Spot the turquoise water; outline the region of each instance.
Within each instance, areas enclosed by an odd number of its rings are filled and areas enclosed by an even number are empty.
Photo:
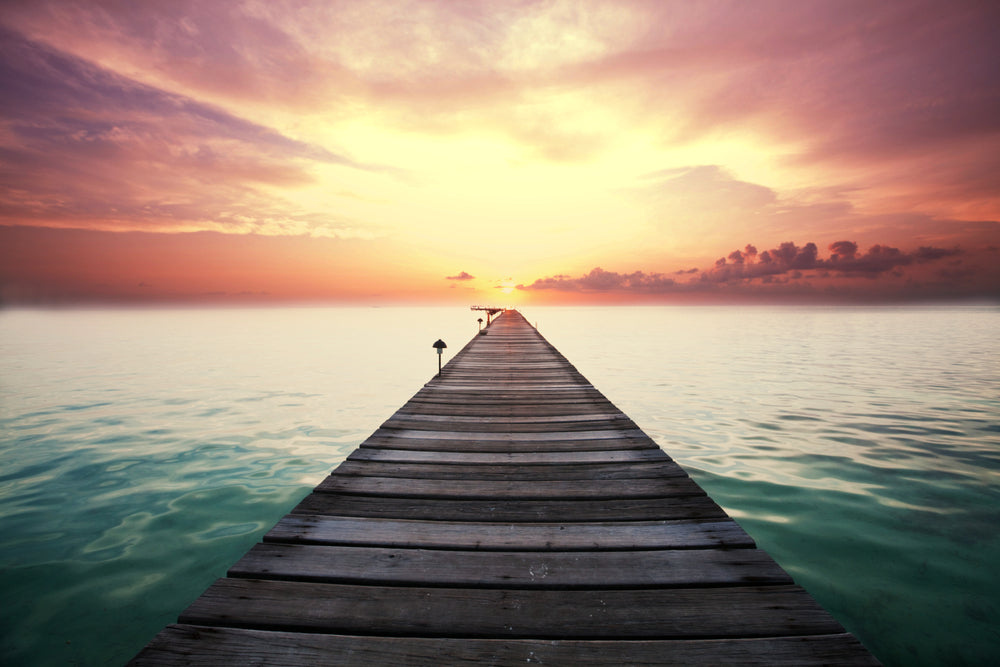
[[[446,359],[474,335],[477,315],[462,308],[286,308],[26,311],[0,311],[0,585],[6,603],[0,606],[0,664],[122,664],[199,594],[437,370],[431,342],[441,337],[449,344]],[[993,307],[905,308],[525,308],[521,310],[591,381],[673,455],[790,573],[888,665],[989,664],[1000,658],[1000,577],[994,572],[1000,556],[1000,309]]]
[[[1000,308],[755,308],[623,309],[585,329],[587,310],[538,313],[540,331],[661,445],[809,591],[888,665],[997,665],[1000,654],[1000,418]]]

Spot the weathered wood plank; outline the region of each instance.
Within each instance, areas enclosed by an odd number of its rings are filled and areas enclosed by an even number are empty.
[[[430,416],[455,417],[470,419],[498,419],[526,417],[530,418],[550,416],[571,416],[589,414],[603,414],[611,408],[606,404],[581,405],[577,403],[540,403],[536,401],[521,404],[499,403],[476,405],[456,403],[424,403],[417,405],[408,405],[406,414],[417,414],[413,411],[419,410],[419,414]]]
[[[351,459],[345,461],[335,469],[335,475],[342,476],[390,477],[425,479],[540,481],[551,480],[626,480],[686,476],[682,468],[672,461],[657,461],[620,463],[574,464],[570,465],[550,464],[513,466],[506,464],[406,463],[369,461]]]
[[[420,412],[406,412],[398,411],[389,421],[405,421],[410,423],[421,422],[452,425],[457,424],[490,424],[499,423],[508,425],[523,424],[550,424],[604,422],[608,421],[628,423],[633,428],[631,420],[624,413],[606,412],[583,413],[574,415],[540,416],[518,416],[492,417],[445,415],[431,415]]]
[[[584,430],[569,432],[512,432],[500,425],[496,425],[495,429],[472,431],[394,429],[380,428],[373,434],[372,439],[387,438],[408,440],[415,439],[439,441],[455,441],[483,443],[499,442],[523,445],[527,444],[570,441],[578,443],[586,441],[625,439],[652,442],[644,432],[637,428],[622,427],[597,430]]]
[[[603,590],[506,590],[502,589],[366,586],[221,578],[179,616],[180,623],[279,630],[400,635],[559,638],[700,638],[786,636],[844,632],[842,628],[801,587],[785,586],[679,589]]]
[[[512,469],[522,466],[534,466],[548,464],[573,464],[656,461],[671,460],[660,448],[649,448],[626,450],[576,450],[555,452],[549,451],[510,452],[429,451],[396,449],[389,447],[382,448],[364,447],[356,450],[349,456],[348,460],[446,463],[467,464],[503,464],[510,465]]]
[[[429,384],[415,395],[415,399],[435,400],[439,401],[458,400],[477,397],[485,401],[493,399],[502,402],[506,400],[525,401],[544,395],[547,399],[550,395],[554,400],[587,402],[588,400],[605,403],[607,399],[595,388],[589,385],[565,384],[542,384],[534,382],[526,382],[520,385],[516,382],[508,381],[493,383],[486,382],[465,384],[456,380],[448,384]],[[439,378],[438,382],[453,379],[446,374]]]
[[[523,552],[444,550],[347,546],[330,546],[267,543],[255,545],[226,575],[232,577],[390,586],[399,585],[499,588],[513,589],[532,588],[597,588],[602,589],[701,586],[729,586],[791,584],[793,580],[765,553],[756,549],[727,549],[567,552]]]
[[[623,437],[582,440],[571,439],[524,442],[514,438],[503,440],[486,440],[450,438],[444,439],[416,438],[399,438],[382,434],[371,436],[362,443],[360,447],[386,447],[396,449],[409,449],[427,451],[467,451],[504,453],[509,452],[531,452],[544,451],[557,452],[576,451],[653,449],[657,448],[656,443],[646,437]]]
[[[732,519],[698,521],[682,520],[576,523],[526,523],[468,522],[405,519],[361,518],[293,513],[285,516],[264,537],[264,541],[338,545],[356,545],[417,548],[540,551],[650,550],[655,549],[751,548],[755,546],[753,539]]]
[[[461,422],[456,420],[431,422],[424,420],[413,420],[394,417],[383,423],[379,430],[394,434],[398,432],[411,433],[415,432],[440,433],[442,425],[447,425],[449,433],[464,434],[492,434],[497,433],[522,435],[552,433],[567,434],[605,432],[615,432],[621,434],[638,431],[638,427],[629,419],[618,419],[567,421],[536,421],[488,420],[484,419]]]
[[[726,517],[724,511],[707,496],[687,496],[663,499],[591,500],[570,501],[548,500],[447,500],[351,496],[313,492],[293,509],[295,513],[343,516],[426,519],[448,521],[554,522],[629,521],[646,521],[684,519],[709,519]]]
[[[572,406],[577,406],[583,409],[598,407],[605,409],[613,409],[613,404],[595,390],[582,393],[578,391],[571,394],[558,393],[551,389],[523,390],[516,392],[504,392],[495,387],[487,388],[461,391],[457,388],[417,394],[410,399],[411,405],[475,405],[487,408],[493,406],[526,406],[537,405],[542,397],[545,404]]]
[[[846,634],[753,639],[588,641],[578,640],[473,639],[359,636],[280,632],[187,625],[169,625],[130,663],[130,667],[165,667],[182,664],[198,667],[242,667],[246,665],[268,665],[272,667],[311,667],[322,664],[335,664],[347,667],[369,667],[373,665],[409,665],[425,667],[461,664],[493,666],[521,664],[576,665],[584,667],[608,666],[610,656],[615,664],[640,667],[736,664],[755,666],[843,665],[872,666],[879,664],[852,635]]]
[[[621,480],[554,480],[534,481],[512,480],[427,479],[388,477],[362,477],[332,474],[316,487],[315,492],[364,496],[376,496],[410,498],[432,498],[466,500],[543,500],[554,499],[566,501],[572,500],[661,498],[704,495],[704,491],[687,476],[680,476],[630,480],[626,483]]]
[[[509,382],[493,385],[487,383],[479,384],[443,384],[446,378],[439,378],[435,384],[430,383],[412,397],[412,401],[438,402],[477,401],[484,403],[524,403],[544,397],[546,401],[573,403],[584,405],[594,404],[607,405],[611,402],[596,389],[590,386],[565,385],[555,386],[548,385],[540,386],[536,383],[527,383],[519,387]]]

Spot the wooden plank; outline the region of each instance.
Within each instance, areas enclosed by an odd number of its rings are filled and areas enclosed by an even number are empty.
[[[657,449],[656,443],[646,437],[625,437],[582,440],[571,439],[524,442],[517,439],[499,440],[484,440],[451,438],[447,439],[403,438],[379,435],[369,437],[359,446],[364,447],[382,447],[428,451],[464,451],[504,453],[511,452],[533,452],[542,451],[557,452],[611,450]]]
[[[390,421],[405,421],[410,423],[423,422],[453,425],[458,424],[487,424],[500,423],[509,425],[522,424],[543,424],[582,423],[612,421],[621,421],[632,425],[631,421],[624,413],[606,412],[584,413],[573,415],[541,416],[506,416],[498,418],[490,417],[446,415],[430,415],[419,412],[407,412],[397,411]]]
[[[698,638],[786,636],[844,632],[842,628],[803,589],[794,586],[676,589],[605,590],[555,590],[366,586],[227,578],[218,580],[178,617],[180,623],[294,631],[495,638],[508,637],[556,638]]]
[[[554,480],[534,481],[512,480],[428,479],[407,479],[395,477],[362,477],[332,474],[316,487],[315,492],[361,496],[376,496],[410,498],[432,498],[466,500],[544,500],[555,499],[565,501],[575,500],[665,498],[683,496],[702,496],[705,492],[687,476],[662,477],[653,479],[613,480]]]
[[[536,399],[540,396],[551,396],[553,400],[572,401],[594,401],[607,402],[606,398],[593,386],[568,383],[552,384],[548,383],[526,382],[520,385],[516,382],[507,381],[472,383],[462,383],[455,378],[450,384],[429,384],[414,396],[416,400],[422,398],[440,401],[478,398],[484,401],[496,400],[502,402],[506,400],[525,401]],[[442,382],[445,378],[452,380],[447,374],[437,381]]]
[[[269,543],[258,544],[230,569],[227,576],[232,577],[353,584],[470,587],[515,589],[534,588],[596,588],[603,589],[700,586],[729,586],[791,584],[793,580],[765,553],[756,549],[727,549],[567,552],[525,552],[441,550],[348,546],[326,546]]]
[[[496,380],[463,378],[455,374],[445,373],[424,385],[410,400],[416,402],[445,402],[463,398],[476,399],[486,404],[492,394],[498,401],[515,403],[524,402],[543,395],[550,396],[557,402],[578,402],[582,404],[597,403],[608,404],[608,400],[601,392],[588,383],[570,379],[556,383],[535,381],[527,382],[519,382],[508,380]]]
[[[268,665],[272,667],[311,667],[322,664],[335,664],[347,667],[369,667],[373,665],[406,665],[434,667],[459,664],[496,665],[532,664],[575,665],[586,667],[607,666],[611,655],[617,665],[677,666],[733,664],[782,667],[805,665],[843,665],[874,666],[879,664],[852,635],[846,634],[751,639],[591,641],[586,640],[474,639],[360,636],[281,632],[174,624],[164,629],[129,665],[133,667],[167,667],[183,663],[192,667],[242,667],[246,665]]]
[[[524,390],[514,393],[501,391],[496,387],[461,391],[454,387],[449,391],[438,389],[416,394],[408,404],[413,406],[448,405],[474,405],[486,408],[494,406],[528,406],[537,405],[541,402],[550,405],[576,406],[582,409],[590,409],[597,407],[607,410],[614,409],[613,404],[605,397],[594,389],[584,393],[576,392],[572,394],[559,393],[549,389],[532,391]]]
[[[673,498],[571,501],[549,500],[448,500],[351,496],[313,492],[293,509],[295,513],[361,517],[405,518],[451,521],[545,522],[644,521],[683,519],[709,519],[726,517],[725,513],[708,496],[688,496]]]
[[[432,463],[405,463],[369,461],[351,459],[343,462],[334,471],[339,476],[393,477],[421,479],[489,480],[543,481],[548,480],[626,480],[686,476],[682,468],[672,461],[655,461],[632,463],[602,463],[592,464],[582,463],[566,465],[554,464],[530,465]]]
[[[576,433],[611,432],[622,433],[638,431],[638,427],[628,418],[616,420],[608,419],[603,420],[559,421],[523,421],[517,422],[510,420],[483,419],[464,422],[453,420],[446,422],[429,422],[425,420],[413,420],[398,418],[391,418],[382,424],[379,431],[394,434],[398,432],[410,433],[414,432],[441,433],[441,425],[447,425],[450,433],[462,434],[493,433],[514,434],[554,433],[575,435]]]
[[[556,452],[546,451],[516,452],[479,452],[406,450],[387,447],[383,448],[362,447],[354,451],[347,460],[448,463],[465,464],[503,464],[510,465],[512,469],[522,466],[534,466],[548,464],[575,464],[653,461],[671,460],[660,448],[650,448],[627,450],[576,450]]]
[[[570,442],[578,443],[595,440],[608,440],[625,439],[652,442],[644,432],[637,428],[615,428],[608,430],[583,430],[571,432],[515,432],[507,430],[498,424],[495,430],[459,431],[396,429],[379,428],[370,439],[412,439],[431,440],[439,442],[450,441],[515,444],[519,445],[554,442]]]
[[[449,417],[453,416],[470,419],[512,418],[523,417],[566,416],[586,414],[601,414],[611,409],[608,404],[598,403],[583,405],[576,403],[541,403],[536,401],[519,404],[508,403],[466,404],[450,402],[444,403],[433,403],[409,404],[405,406],[406,414],[414,414],[417,409],[421,415]]]
[[[288,542],[313,544],[521,551],[572,551],[727,548],[732,549],[755,547],[754,540],[732,519],[700,521],[682,520],[576,523],[526,523],[470,522],[405,519],[362,518],[294,513],[285,516],[264,537],[264,542]]]

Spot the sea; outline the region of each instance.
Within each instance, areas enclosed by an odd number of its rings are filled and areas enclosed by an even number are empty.
[[[445,362],[477,333],[479,313],[464,307],[319,307],[4,309],[0,316],[0,665],[112,665],[126,662],[219,576],[438,370],[433,341],[446,341]],[[597,387],[655,440],[807,590],[886,665],[991,665],[1000,660],[1000,306],[975,304],[913,307],[692,306],[646,307],[520,307],[521,313]]]

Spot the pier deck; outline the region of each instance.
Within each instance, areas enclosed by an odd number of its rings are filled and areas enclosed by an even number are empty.
[[[877,664],[873,657],[776,564],[674,461],[593,386],[516,311],[507,311],[457,355],[270,532],[132,660],[134,665],[223,664],[449,664],[474,661],[485,664]]]

